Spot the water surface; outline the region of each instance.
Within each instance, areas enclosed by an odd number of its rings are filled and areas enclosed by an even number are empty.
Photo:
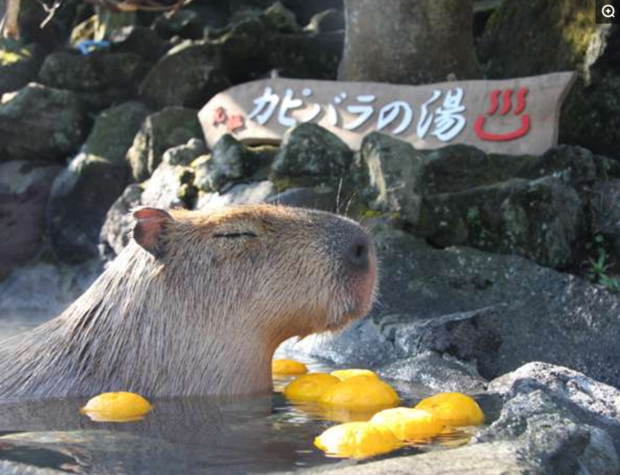
[[[0,404],[0,460],[68,473],[91,474],[219,474],[226,475],[287,471],[341,462],[336,458],[328,457],[313,446],[314,438],[335,422],[315,405],[295,405],[286,400],[279,391],[287,379],[274,380],[275,391],[268,395],[233,399],[211,398],[176,398],[151,400],[154,410],[142,421],[127,423],[97,423],[80,414],[78,409],[85,404],[86,399],[71,399]],[[432,443],[401,449],[387,457],[431,450],[444,450],[467,443],[470,437],[467,431],[458,431],[450,435],[442,436]],[[432,393],[426,388],[415,385],[394,383],[405,405],[412,405]],[[2,321],[0,338],[25,330],[39,322],[18,321],[14,323]],[[314,361],[306,361],[312,371],[330,371],[337,368]],[[493,411],[484,400],[480,402],[487,415]],[[372,414],[351,417],[355,420],[367,420]]]

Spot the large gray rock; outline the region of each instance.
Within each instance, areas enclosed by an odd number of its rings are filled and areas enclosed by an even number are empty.
[[[509,254],[517,254],[554,268],[567,268],[576,261],[583,241],[584,217],[583,203],[578,193],[560,179],[551,177],[533,181],[513,180],[492,185],[474,188],[461,192],[432,195],[425,198],[417,232],[437,246],[446,247],[454,245],[472,245],[481,249]]]
[[[397,360],[398,354],[393,342],[381,332],[381,328],[369,319],[363,319],[351,324],[339,334],[313,334],[300,340],[295,337],[284,342],[281,347],[286,353],[305,355],[329,361],[341,365],[361,366],[374,368]]]
[[[595,183],[591,190],[592,195],[590,202],[591,224],[591,232],[594,238],[593,242],[599,244],[611,258],[607,260],[604,265],[613,266],[614,270],[618,270],[620,262],[620,180],[609,180]]]
[[[296,27],[292,21],[258,11],[249,11],[245,10],[232,18],[232,26],[211,36],[209,44],[216,47],[220,53],[221,69],[233,84],[249,81],[260,78],[275,70],[287,77],[322,79],[336,79],[338,66],[342,53],[344,32],[308,35],[300,32],[292,32]]]
[[[0,281],[4,278],[17,266],[22,264],[35,257],[41,248],[45,234],[45,209],[50,190],[54,179],[61,170],[60,166],[47,166],[35,163],[19,161],[0,163]]]
[[[281,148],[272,165],[272,171],[275,178],[279,180],[289,178],[330,179],[337,180],[346,178],[352,164],[353,154],[346,144],[335,135],[315,124],[307,123],[298,126],[287,133],[283,141]]]
[[[232,186],[229,190],[222,194],[216,193],[204,193],[199,196],[195,209],[198,210],[207,210],[229,205],[244,204],[259,204],[267,202],[275,195],[276,191],[275,186],[269,180],[246,184],[239,184]]]
[[[56,178],[52,190],[48,210],[48,227],[52,248],[57,258],[66,263],[77,264],[98,256],[99,236],[107,211],[124,190],[128,177],[128,170],[125,163],[117,163],[87,154],[80,154],[72,160],[68,167]]]
[[[126,26],[128,27],[118,28],[111,32],[109,40],[110,42],[110,48],[112,52],[133,53],[143,58],[148,61],[155,62],[166,53],[170,46],[167,42],[151,29],[143,26]]]
[[[281,193],[269,198],[268,202],[278,205],[315,209],[331,212],[339,212],[338,208],[340,204],[338,193],[334,188],[328,187],[318,187],[312,188],[296,187],[288,189]]]
[[[157,168],[146,184],[141,197],[141,204],[145,206],[167,209],[168,208],[177,208],[184,207],[184,203],[180,193],[183,183],[183,176],[186,170],[185,167],[171,165],[166,162],[162,162]]]
[[[414,356],[429,350],[476,362],[478,370],[484,378],[489,379],[513,370],[530,361],[542,361],[573,368],[606,383],[620,386],[620,370],[615,362],[620,356],[616,335],[620,327],[620,299],[600,288],[573,276],[562,274],[519,257],[489,254],[465,248],[434,249],[408,234],[386,227],[378,227],[372,231],[380,262],[380,305],[373,310],[371,318],[352,326],[331,340],[321,340],[321,345],[304,342],[300,352],[334,360],[340,364],[357,364],[359,355],[352,349],[359,345],[361,357],[370,365],[379,365]]]
[[[137,83],[145,73],[145,63],[139,56],[133,53],[110,53],[106,51],[99,51],[86,55],[82,55],[77,52],[73,53],[60,52],[51,54],[46,57],[39,74],[40,81],[47,86],[79,92],[100,92],[112,89],[130,92],[136,89]]]
[[[193,43],[188,41],[176,46],[160,59],[146,77],[140,86],[140,94],[157,107],[178,106],[200,108],[206,104],[210,98],[230,86],[228,80],[221,71],[219,65],[218,52],[213,46],[201,43]]]
[[[488,392],[500,395],[504,400],[504,406],[499,418],[489,428],[478,435],[478,440],[518,440],[527,447],[530,457],[552,473],[566,473],[579,467],[587,473],[616,474],[620,472],[620,391],[590,378],[581,373],[566,368],[538,362],[533,362],[495,380],[490,383]]]
[[[560,178],[567,183],[579,189],[597,179],[606,179],[610,176],[614,176],[619,172],[617,165],[611,160],[596,156],[584,148],[572,146],[556,146],[540,156],[524,155],[515,156],[511,155],[488,154],[475,147],[464,145],[453,145],[436,150],[424,151],[425,163],[423,181],[426,195],[431,195],[462,192],[470,189],[488,186],[517,179],[530,181],[549,176]]]
[[[421,154],[409,144],[380,133],[371,133],[364,138],[361,149],[361,157],[367,169],[369,183],[367,196],[372,207],[383,212],[397,213],[404,220],[414,224],[418,223],[424,189],[423,184],[424,160]]]
[[[203,140],[193,138],[189,140],[186,144],[180,145],[167,150],[163,156],[163,160],[171,165],[182,165],[186,166],[191,164],[194,160],[207,153],[207,147]]]
[[[84,153],[96,156],[118,163],[124,162],[126,154],[132,145],[136,134],[140,128],[149,112],[148,108],[140,102],[131,101],[113,107],[102,112],[97,116],[92,130],[84,146]]]
[[[82,144],[84,134],[90,121],[83,103],[73,92],[54,89],[31,83],[24,88],[10,95],[4,95],[0,108],[0,160],[30,160],[59,161],[65,159]]]
[[[540,391],[546,393],[564,405],[570,405],[573,412],[581,419],[583,423],[596,426],[609,432],[613,437],[616,447],[620,448],[620,391],[616,388],[597,381],[577,371],[562,367],[539,362],[532,362],[494,380],[490,383],[488,389],[489,393],[499,395],[505,400],[509,400],[521,395],[528,395]]]
[[[419,384],[431,389],[436,392],[459,392],[469,394],[476,394],[483,393],[487,386],[488,382],[480,376],[474,363],[466,363],[448,355],[442,355],[432,351],[426,351],[417,356],[400,360],[380,368],[378,373],[385,380]]]
[[[435,246],[467,245],[492,252],[521,255],[547,266],[559,269],[577,269],[586,258],[586,244],[590,238],[588,234],[594,227],[590,222],[593,196],[590,190],[595,182],[620,176],[617,164],[610,159],[596,156],[581,147],[565,146],[554,147],[541,156],[514,156],[487,154],[471,146],[458,145],[432,151],[417,151],[414,156],[421,157],[422,164],[417,181],[411,185],[399,178],[402,172],[393,174],[393,187],[386,186],[389,195],[408,198],[422,195],[422,204],[417,221],[408,220],[414,233],[429,240]],[[401,208],[416,210],[416,201]],[[377,156],[383,161],[389,154],[381,151]],[[369,177],[360,182],[368,187]],[[391,216],[407,218],[399,213]]]
[[[7,92],[12,92],[18,90],[37,78],[38,72],[43,59],[43,54],[40,47],[35,44],[30,44],[26,45],[16,40],[2,38],[0,41],[0,96]]]
[[[105,257],[112,257],[119,254],[127,245],[131,238],[130,232],[133,227],[135,221],[132,216],[131,211],[141,204],[141,196],[144,191],[140,185],[132,184],[125,189],[123,193],[110,208],[106,215],[105,221],[101,229],[100,240],[104,247],[103,253]]]
[[[228,184],[232,182],[248,178],[256,169],[259,164],[251,152],[242,144],[231,135],[226,134],[222,137],[214,147],[212,155],[208,157],[196,164],[196,186],[203,191],[221,191]]]
[[[202,138],[203,136],[196,110],[177,107],[170,107],[147,117],[128,152],[126,158],[131,167],[134,180],[140,182],[145,180],[149,177],[162,161],[164,153],[170,148],[185,144],[192,138]]]

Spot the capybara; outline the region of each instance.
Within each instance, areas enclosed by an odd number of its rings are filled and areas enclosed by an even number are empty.
[[[134,212],[133,239],[92,286],[61,315],[29,332],[0,343],[0,399],[87,396],[109,391],[132,391],[146,396],[235,395],[269,391],[271,387],[271,362],[275,349],[287,338],[338,329],[369,312],[375,294],[376,259],[373,245],[363,228],[349,219],[325,212],[270,205],[245,205],[210,211],[163,210],[145,207]]]

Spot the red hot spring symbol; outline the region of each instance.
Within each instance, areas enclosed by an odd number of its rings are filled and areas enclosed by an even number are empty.
[[[531,125],[531,119],[528,113],[523,113],[526,106],[526,97],[529,91],[527,87],[521,87],[517,95],[517,107],[512,111],[514,115],[521,117],[521,127],[512,131],[500,134],[485,131],[485,123],[487,118],[482,114],[478,117],[475,123],[475,133],[481,140],[498,142],[515,140],[524,136],[530,131]],[[503,94],[503,104],[498,115],[505,116],[512,110],[512,101],[513,89],[506,89]],[[496,89],[491,92],[491,106],[486,115],[493,118],[498,113],[499,105],[499,100],[502,90]]]

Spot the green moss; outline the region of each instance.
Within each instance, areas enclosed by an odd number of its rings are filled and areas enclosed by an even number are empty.
[[[291,188],[304,187],[312,188],[318,186],[325,186],[334,187],[334,184],[330,178],[326,177],[276,177],[272,175],[270,178],[279,193],[281,193]]]
[[[21,47],[12,48],[4,44],[0,51],[0,66],[9,66],[19,62],[20,61],[27,60],[32,58],[32,53],[27,48]]]
[[[211,160],[212,156],[211,154],[207,155],[204,155],[199,157],[193,161],[190,165],[192,168],[196,169],[200,167],[206,163],[207,161]]]
[[[382,213],[378,211],[368,209],[361,213],[360,217],[364,219],[373,219],[382,216]]]
[[[571,46],[573,51],[574,56],[578,59],[585,57],[594,34],[596,33],[596,24],[592,22],[592,15],[590,9],[585,10],[581,9],[574,12],[571,14],[572,21],[566,24],[562,32],[563,37],[567,44]]]

